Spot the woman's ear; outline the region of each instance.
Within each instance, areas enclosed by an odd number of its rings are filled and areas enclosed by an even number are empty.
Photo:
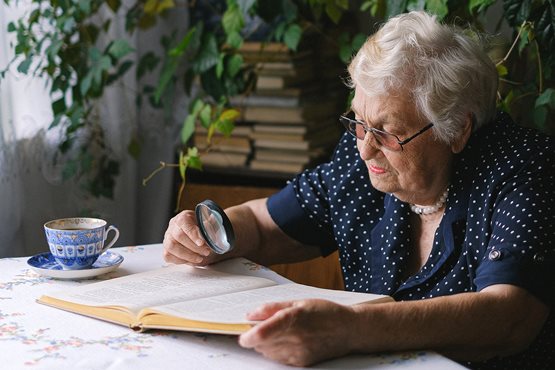
[[[475,117],[473,113],[468,113],[466,117],[465,122],[460,134],[451,145],[451,151],[456,154],[461,152],[465,147],[472,132],[473,124]]]

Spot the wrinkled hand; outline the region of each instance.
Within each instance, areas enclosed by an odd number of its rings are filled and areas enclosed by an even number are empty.
[[[351,307],[339,305],[329,301],[321,300],[301,300],[266,304],[251,313],[246,317],[250,320],[263,320],[263,321],[239,337],[239,344],[246,348],[252,348],[268,358],[288,365],[299,366],[308,366],[320,361],[345,355],[353,350],[348,345],[353,342],[349,337],[352,333],[349,325],[354,322],[355,311]]]
[[[165,233],[163,242],[164,250],[164,261],[171,263],[197,265],[201,266],[215,262],[217,258],[217,254],[212,251],[206,243],[199,229],[194,211],[188,210],[180,213],[171,219]]]

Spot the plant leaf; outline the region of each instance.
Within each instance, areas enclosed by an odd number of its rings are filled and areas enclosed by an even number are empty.
[[[219,118],[221,120],[236,120],[238,117],[239,119],[240,114],[239,110],[235,109],[225,109],[221,114]]]
[[[89,60],[91,64],[89,69],[89,73],[91,73],[93,77],[91,82],[96,83],[97,87],[101,85],[102,81],[102,77],[104,72],[111,68],[112,64],[109,56],[101,54],[99,50],[95,47],[91,47],[89,50]]]
[[[196,117],[203,108],[205,104],[200,99],[196,99],[193,103],[191,113]]]
[[[296,24],[292,24],[287,27],[287,28],[284,34],[284,38],[283,39],[288,48],[294,51],[296,51],[299,43],[301,39],[302,31],[301,27]]]
[[[403,13],[406,8],[407,0],[391,0],[386,3],[386,7],[385,18],[387,19],[391,17]]]
[[[147,0],[144,6],[144,12],[150,15],[154,15],[162,13],[164,10],[169,9],[175,7],[175,4],[173,0]]]
[[[510,26],[515,27],[519,26],[525,21],[529,19],[532,0],[503,0],[504,16],[507,20]]]
[[[121,5],[121,1],[119,0],[107,0],[106,2],[107,4],[114,13],[118,11]]]
[[[354,36],[354,37],[351,44],[352,51],[355,53],[360,49],[366,40],[367,39],[366,35],[362,33],[359,33]]]
[[[208,104],[206,104],[199,113],[199,118],[201,123],[204,127],[208,127],[210,125],[211,121],[212,107]]]
[[[128,144],[127,151],[134,159],[138,159],[140,155],[141,151],[141,146],[139,141],[136,137],[132,137]]]
[[[235,77],[239,72],[240,71],[243,64],[243,58],[241,54],[235,54],[228,58],[227,63],[227,67],[228,75],[231,77]]]
[[[235,32],[239,32],[244,26],[244,20],[243,15],[237,3],[234,3],[229,5],[222,17],[222,24],[224,31],[228,34]]]
[[[168,54],[173,57],[180,57],[186,50],[191,41],[191,40],[195,34],[196,30],[196,27],[192,27],[186,34],[180,42],[176,47],[170,50]]]
[[[117,60],[134,51],[135,51],[135,49],[131,47],[127,41],[123,39],[117,39],[112,42],[108,49],[107,53]]]
[[[27,74],[33,60],[33,56],[31,55],[30,55],[20,63],[17,68],[17,71],[24,74]]]
[[[204,39],[201,45],[199,52],[193,61],[193,67],[196,72],[200,74],[207,71],[218,63],[219,59],[219,52],[216,39],[214,34],[208,34]]]
[[[210,143],[212,138],[215,132],[216,126],[215,124],[212,124],[207,127],[208,128],[207,137],[207,143],[211,144]]]
[[[154,52],[149,51],[144,55],[141,58],[138,64],[137,70],[136,74],[138,78],[140,78],[147,72],[153,71],[156,67],[160,61],[160,58],[153,53]]]
[[[120,78],[133,66],[133,62],[129,60],[128,60],[120,64],[116,73],[110,75],[107,80],[106,83],[108,85],[116,81]]]
[[[220,57],[217,64],[216,65],[216,77],[219,79],[221,79],[224,69],[224,59],[225,55],[224,54],[220,54]]]
[[[195,169],[202,170],[202,165],[201,158],[197,155],[188,155],[187,158],[187,167],[193,168]]]
[[[56,56],[59,52],[63,44],[62,40],[60,40],[56,38],[51,38],[50,41],[50,45],[46,48],[45,52],[47,56],[50,60],[54,60]]]
[[[66,111],[67,107],[65,103],[65,99],[64,98],[60,98],[52,103],[52,110],[54,115],[56,116],[60,114],[62,114]]]
[[[275,39],[277,40],[281,40],[283,39],[283,35],[285,31],[287,25],[286,22],[280,22],[276,27],[274,30]]]
[[[252,7],[256,2],[256,0],[237,0],[237,5],[238,3],[239,8],[243,14],[247,14]]]
[[[51,129],[55,127],[60,123],[62,119],[62,115],[55,115],[54,119],[53,120],[49,126],[48,129]]]
[[[499,77],[502,77],[507,75],[508,73],[508,71],[505,65],[501,64],[497,65],[496,66],[496,67]]]
[[[216,125],[216,129],[220,132],[226,136],[230,136],[235,127],[235,125],[233,121],[229,120],[218,120]]]
[[[536,32],[536,35],[541,46],[541,49],[549,55],[552,54],[555,47],[555,1],[545,1],[542,6],[533,12],[533,19],[535,22],[534,28]]]
[[[78,4],[79,10],[80,10],[87,15],[89,15],[91,12],[91,1],[87,0],[79,0],[77,4]]]
[[[548,111],[546,107],[544,106],[540,106],[533,110],[533,117],[534,125],[540,129],[545,131]]]
[[[342,14],[342,10],[337,5],[334,0],[327,0],[325,6],[325,11],[329,18],[336,24],[338,24],[338,23],[341,18]]]
[[[290,23],[296,19],[298,13],[298,9],[296,5],[293,1],[286,0],[284,1],[276,2],[281,4],[281,12],[283,16],[285,19],[285,23]]]
[[[198,157],[199,153],[198,150],[199,149],[195,147],[191,147],[187,149],[187,156],[190,157]]]
[[[192,114],[189,114],[186,118],[183,124],[181,131],[181,141],[184,145],[185,144],[187,143],[194,132],[196,116]]]
[[[90,69],[87,74],[84,77],[79,85],[79,90],[82,96],[86,96],[92,85],[93,75],[93,73]]]
[[[535,107],[537,108],[543,106],[548,106],[552,109],[555,109],[555,89],[553,88],[548,88],[540,95],[539,95],[535,102]]]
[[[440,20],[444,18],[448,13],[449,12],[447,4],[447,0],[427,0],[426,3],[426,10],[427,10],[431,13],[437,15],[437,16]]]
[[[156,103],[160,102],[160,99],[166,88],[171,80],[175,76],[175,72],[177,68],[177,60],[173,58],[165,63],[162,69],[161,76],[155,91],[154,95],[154,99]]]
[[[472,14],[485,12],[486,9],[493,4],[497,0],[470,0],[468,6],[469,12]]]
[[[425,9],[426,1],[427,0],[408,0],[407,3],[406,7],[407,11],[420,11]]]
[[[240,48],[241,44],[243,43],[243,39],[240,34],[240,33],[235,31],[228,34],[226,42],[228,44],[233,48],[236,49]]]
[[[519,54],[521,54],[524,48],[529,44],[530,40],[530,28],[526,25],[521,31],[520,39],[518,44],[518,48]]]

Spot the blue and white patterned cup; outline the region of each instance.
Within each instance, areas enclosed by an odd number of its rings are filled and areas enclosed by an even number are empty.
[[[91,267],[100,255],[108,249],[113,246],[119,237],[119,230],[115,227],[111,225],[106,229],[107,222],[103,219],[74,217],[76,218],[67,218],[50,221],[44,224],[44,229],[51,253],[64,270],[70,270],[85,269]],[[106,246],[104,245],[109,231],[116,232],[113,238]]]

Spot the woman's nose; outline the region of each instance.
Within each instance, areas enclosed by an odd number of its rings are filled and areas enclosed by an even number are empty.
[[[361,139],[357,140],[357,146],[361,159],[366,160],[373,158],[380,150],[380,146],[372,132],[366,132],[364,139],[360,140]]]

